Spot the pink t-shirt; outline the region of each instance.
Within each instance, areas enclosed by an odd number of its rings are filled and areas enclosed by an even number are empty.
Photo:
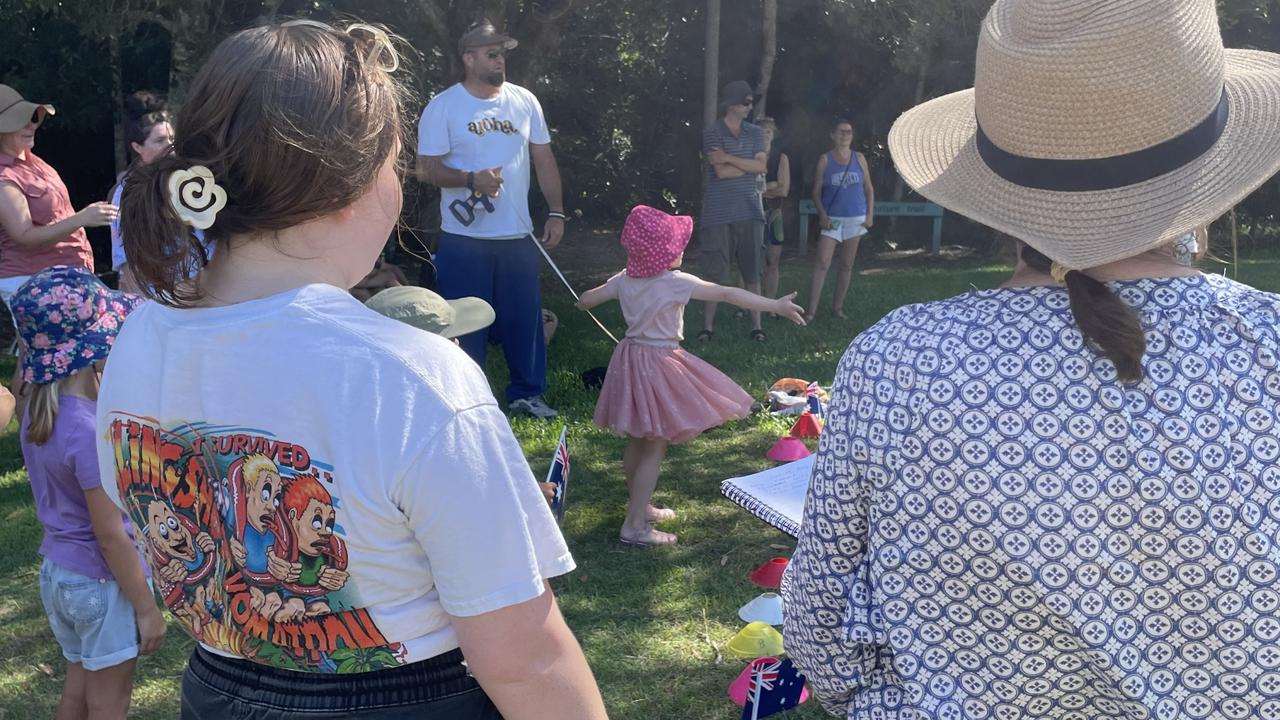
[[[683,311],[698,281],[694,276],[677,271],[664,271],[656,276],[645,278],[631,278],[623,271],[610,278],[605,285],[620,303],[627,326],[626,338],[654,345],[676,346],[683,338]]]
[[[76,213],[65,186],[56,170],[28,150],[25,158],[19,158],[0,152],[0,184],[13,184],[24,194],[33,225],[40,226],[56,223]],[[31,275],[50,266],[64,265],[94,269],[92,251],[83,228],[79,228],[54,244],[37,250],[21,247],[0,226],[0,278]]]

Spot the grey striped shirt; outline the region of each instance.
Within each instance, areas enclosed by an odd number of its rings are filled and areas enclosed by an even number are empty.
[[[764,151],[764,138],[762,128],[744,121],[737,136],[732,133],[721,118],[708,125],[703,131],[703,144],[704,164],[707,180],[699,223],[703,227],[747,220],[764,221],[761,199],[761,175],[749,174],[734,178],[718,179],[710,162],[705,160],[705,156],[714,148],[719,148],[732,155],[745,159],[751,159]]]

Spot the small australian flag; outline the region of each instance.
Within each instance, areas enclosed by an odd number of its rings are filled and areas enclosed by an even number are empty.
[[[821,417],[824,413],[820,397],[821,388],[816,381],[808,385],[804,393],[807,401],[807,410],[815,416]]]
[[[797,671],[790,659],[757,664],[749,682],[747,699],[741,720],[755,720],[798,707],[804,686],[804,676]]]
[[[569,454],[567,447],[567,424],[561,430],[554,458],[547,477],[547,481],[555,486],[555,493],[551,504],[551,508],[556,518],[558,523],[562,524],[567,496],[567,487],[570,473]]]

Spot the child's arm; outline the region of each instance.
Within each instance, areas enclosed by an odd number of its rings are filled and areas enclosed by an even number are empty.
[[[799,325],[806,325],[802,316],[803,308],[792,302],[798,293],[793,292],[786,296],[776,299],[770,299],[740,288],[723,286],[705,281],[693,276],[689,276],[695,283],[691,298],[708,302],[725,302],[749,310],[771,312],[787,318]]]
[[[580,310],[589,310],[607,301],[617,299],[617,292],[616,285],[610,283],[606,283],[582,294],[575,307]]]
[[[140,641],[139,654],[147,655],[161,648],[166,630],[163,615],[157,607],[150,587],[147,582],[134,543],[126,532],[120,510],[109,498],[102,487],[98,486],[84,491],[93,531],[108,567],[135,611]]]

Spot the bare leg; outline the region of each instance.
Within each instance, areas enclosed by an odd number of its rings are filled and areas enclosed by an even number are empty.
[[[643,444],[636,438],[631,439],[624,450],[624,474],[629,494],[631,491],[634,477],[642,455]],[[674,510],[667,508],[658,508],[649,503],[646,508],[646,518],[649,523],[663,522],[674,519],[676,515]]]
[[[763,276],[763,295],[770,298],[776,298],[778,288],[780,259],[782,246],[770,244],[766,246],[766,263]]]
[[[627,449],[624,454],[624,466],[628,465],[625,454],[632,454],[632,471],[627,480],[629,499],[626,519],[620,533],[620,538],[631,542],[655,545],[667,545],[676,543],[676,535],[653,529],[648,518],[649,502],[655,489],[662,461],[665,456],[668,444],[663,438],[633,438],[629,440]]]
[[[128,712],[134,677],[135,660],[130,660],[112,667],[87,673],[86,688],[86,699],[88,707],[88,720],[125,720]]]
[[[835,292],[833,299],[833,314],[840,319],[846,318],[843,308],[856,258],[860,238],[852,238],[843,242],[841,247]]]
[[[55,720],[84,720],[88,714],[86,703],[86,685],[87,673],[80,663],[67,663],[63,691],[55,713]]]
[[[813,263],[813,268],[809,298],[808,311],[805,315],[806,321],[812,321],[816,314],[825,279],[831,264],[836,244],[835,240],[827,236],[820,235]]]

